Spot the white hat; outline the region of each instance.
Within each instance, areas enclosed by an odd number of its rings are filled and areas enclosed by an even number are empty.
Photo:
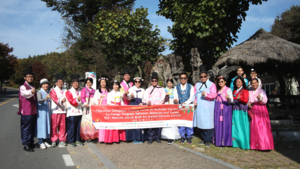
[[[145,81],[139,77],[135,77],[133,80],[139,79],[141,81]]]
[[[48,83],[50,85],[49,81],[45,78],[43,79],[41,79],[40,82],[40,86],[41,86],[46,83]]]

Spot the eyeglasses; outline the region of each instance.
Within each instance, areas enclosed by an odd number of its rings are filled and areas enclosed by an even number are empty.
[[[208,76],[200,76],[200,78],[206,78]]]
[[[224,83],[226,81],[220,81],[217,83]]]
[[[136,83],[141,83],[141,81],[133,81]]]
[[[152,82],[159,82],[156,80],[152,80]]]
[[[184,79],[184,80],[188,78],[181,78],[179,79]]]

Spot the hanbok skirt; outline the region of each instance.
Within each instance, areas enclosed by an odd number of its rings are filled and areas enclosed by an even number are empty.
[[[107,130],[103,129],[99,129],[98,131],[99,131],[98,141],[101,142],[105,142],[105,131]],[[101,104],[102,105],[107,105],[107,100],[103,100]]]
[[[47,104],[43,104],[40,106],[38,106],[37,115],[37,123],[35,134],[36,137],[39,138],[45,139],[50,138],[51,126],[50,128],[51,123],[50,106]]]
[[[228,102],[223,102],[223,109],[221,109],[221,102],[217,102],[215,103],[214,116],[214,129],[213,144],[216,146],[232,146],[232,105],[228,104]]]
[[[98,138],[99,133],[98,129],[96,129],[92,121],[92,117],[90,109],[90,107],[86,108],[85,106],[83,109],[82,121],[81,122],[80,135],[82,140],[92,140]],[[92,103],[92,102],[93,101],[89,102]]]
[[[133,140],[140,141],[146,141],[148,138],[148,134],[146,130],[147,129],[127,129],[126,132],[126,141],[135,141]],[[143,101],[139,98],[135,98],[130,101],[129,105],[138,105]]]
[[[268,111],[265,105],[258,104],[254,104],[251,110],[255,117],[251,120],[250,125],[251,132],[250,141],[250,147],[251,149],[260,150],[270,150],[274,149],[274,143],[273,138],[270,121]]]
[[[250,149],[250,118],[249,120],[247,109],[248,111],[247,105],[239,102],[236,99],[235,102],[233,106],[232,128],[232,141],[233,147],[236,147],[244,149]]]

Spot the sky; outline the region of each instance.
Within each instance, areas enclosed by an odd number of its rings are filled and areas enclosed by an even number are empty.
[[[64,23],[60,14],[56,11],[51,11],[51,9],[46,7],[46,3],[39,0],[10,0],[8,1],[2,0],[0,7],[0,42],[9,44],[9,46],[14,48],[13,54],[19,58],[26,58],[30,55],[31,56],[44,54],[50,52],[61,52],[61,35],[63,32]],[[275,18],[293,5],[300,5],[300,0],[270,0],[259,5],[251,5],[249,11],[247,11],[246,21],[243,22],[240,32],[238,34],[238,41],[233,46],[246,40],[259,29],[262,28],[267,31],[270,31],[270,27],[274,22]],[[173,23],[169,20],[157,15],[159,0],[136,0],[134,8],[138,8],[142,6],[148,9],[148,18],[153,25],[153,27],[158,24],[158,28],[161,30],[161,36],[168,39],[172,39],[171,34],[167,31],[167,27],[172,25]],[[162,53],[165,55],[173,52],[167,49]]]

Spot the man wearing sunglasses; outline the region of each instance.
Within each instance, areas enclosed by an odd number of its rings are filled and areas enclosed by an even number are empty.
[[[216,85],[208,79],[208,77],[206,69],[202,64],[200,67],[200,82],[196,83],[194,89],[196,101],[194,101],[194,105],[198,105],[195,111],[194,112],[194,127],[196,127],[200,129],[201,142],[199,142],[199,145],[204,145],[204,142],[206,147],[210,147],[210,143],[212,142],[214,125],[214,111],[215,103],[214,99],[215,99],[217,95],[216,91],[217,93]]]
[[[146,90],[144,94],[144,102],[148,105],[159,105],[164,103],[165,95],[166,95],[164,89],[158,85],[158,74],[155,72],[152,73],[151,82],[152,86],[151,86],[148,88]],[[161,134],[162,128],[149,128],[148,131],[148,140],[149,138],[148,144],[153,144],[151,143],[155,140],[157,143],[161,143],[160,137],[161,139]]]
[[[182,83],[175,86],[173,94],[174,94],[174,103],[177,104],[189,104],[191,103],[193,98],[194,92],[193,86],[191,84],[187,83],[188,77],[186,73],[181,73],[180,76],[180,82]],[[192,143],[191,138],[194,132],[193,133],[193,128],[187,127],[179,127],[179,132],[181,136],[181,139],[180,143],[183,144],[187,139],[188,144],[190,144]]]

